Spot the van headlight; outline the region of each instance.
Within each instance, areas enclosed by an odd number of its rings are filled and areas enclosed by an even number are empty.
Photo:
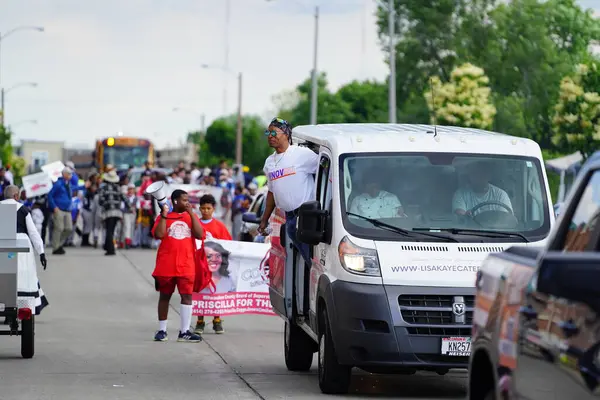
[[[369,249],[358,246],[351,242],[348,237],[344,237],[341,241],[338,247],[338,252],[341,264],[348,272],[359,275],[376,276],[380,277],[381,273],[380,268],[377,251],[373,249]]]

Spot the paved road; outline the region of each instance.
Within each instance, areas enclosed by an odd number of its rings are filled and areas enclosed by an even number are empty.
[[[310,399],[321,396],[316,378],[316,358],[310,373],[291,373],[285,368],[282,352],[282,323],[278,318],[263,316],[237,316],[224,319],[225,335],[205,334],[205,342],[198,344],[184,344],[171,340],[165,344],[151,341],[157,324],[155,311],[157,298],[150,276],[153,267],[154,251],[133,250],[120,252],[116,257],[105,257],[100,250],[70,249],[65,257],[49,256],[49,270],[40,272],[41,282],[51,304],[36,321],[36,356],[27,361],[20,357],[20,343],[17,337],[0,337],[0,400],[137,399],[185,399],[197,396],[206,399]],[[356,372],[349,398],[366,397],[393,397],[409,399],[464,399],[466,374],[460,371],[443,377],[427,373],[410,376],[379,376]],[[175,307],[169,312],[171,338],[176,332],[179,319]]]

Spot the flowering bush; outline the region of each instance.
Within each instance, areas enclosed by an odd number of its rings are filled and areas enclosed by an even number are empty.
[[[467,63],[454,69],[451,74],[450,82],[444,83],[436,76],[432,77],[430,89],[424,93],[431,116],[431,122],[443,125],[448,125],[488,129],[492,126],[497,111],[491,100],[491,90],[488,86],[489,80],[482,69],[471,64]]]
[[[600,63],[594,61],[587,64],[579,64],[572,75],[564,77],[561,82],[558,102],[555,106],[555,114],[552,121],[553,125],[553,133],[552,142],[558,147],[567,151],[581,151],[583,155],[588,155],[600,147],[600,95],[598,91],[600,87]]]

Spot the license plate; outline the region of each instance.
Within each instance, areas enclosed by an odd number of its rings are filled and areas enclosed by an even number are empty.
[[[471,337],[443,337],[441,344],[441,354],[449,356],[470,356],[471,352]]]

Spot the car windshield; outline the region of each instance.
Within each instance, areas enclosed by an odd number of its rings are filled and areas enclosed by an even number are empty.
[[[416,232],[440,232],[460,241],[480,240],[484,236],[486,241],[536,241],[546,237],[550,228],[550,212],[540,162],[537,158],[506,155],[498,155],[439,153],[362,153],[341,155],[340,160],[340,179],[344,225],[349,233],[361,238],[377,239],[406,240],[410,237],[401,237],[388,229],[383,229],[380,222],[409,231],[415,231],[414,240],[424,240]]]
[[[111,146],[113,147],[105,147],[103,151],[104,153],[104,165],[111,164],[117,166],[126,165],[141,166],[148,160],[149,152],[149,148],[147,147]]]

